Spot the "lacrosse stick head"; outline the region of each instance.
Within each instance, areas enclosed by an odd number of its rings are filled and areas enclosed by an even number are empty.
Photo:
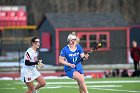
[[[95,46],[95,50],[96,49],[103,47],[105,45],[105,41],[104,40],[100,40],[102,41],[97,42]]]

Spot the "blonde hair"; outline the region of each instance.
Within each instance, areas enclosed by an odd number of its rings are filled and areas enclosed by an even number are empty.
[[[76,41],[78,45],[80,43],[80,39],[76,34],[76,32],[74,32],[70,33],[76,36]]]

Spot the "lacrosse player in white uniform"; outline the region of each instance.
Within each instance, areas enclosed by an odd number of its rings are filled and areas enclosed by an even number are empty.
[[[31,47],[27,49],[26,53],[25,51],[24,60],[25,63],[21,70],[21,80],[27,85],[28,89],[26,92],[27,93],[37,93],[37,90],[40,88],[45,86],[46,84],[46,82],[42,75],[40,74],[36,68],[37,64],[40,68],[41,67],[45,64],[42,63],[42,60],[38,60],[37,55],[38,57],[37,49],[39,48],[40,44],[39,37],[35,36],[37,37],[33,37],[31,40]],[[34,85],[33,80],[36,80],[38,83],[36,86]]]

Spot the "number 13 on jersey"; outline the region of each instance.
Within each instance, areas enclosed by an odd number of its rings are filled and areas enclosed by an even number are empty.
[[[77,57],[74,57],[73,60],[73,64],[76,60],[77,62]]]

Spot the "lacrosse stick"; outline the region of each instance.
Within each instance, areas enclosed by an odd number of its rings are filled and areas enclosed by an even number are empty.
[[[98,49],[99,48],[103,47],[105,44],[104,40],[101,41],[97,43],[96,44],[89,52],[86,53],[90,55],[93,51]],[[80,60],[75,63],[76,66],[79,62],[83,62],[84,59],[85,61],[85,55],[84,57],[80,59]],[[69,70],[73,68],[72,67],[68,67],[68,71],[71,71]]]

